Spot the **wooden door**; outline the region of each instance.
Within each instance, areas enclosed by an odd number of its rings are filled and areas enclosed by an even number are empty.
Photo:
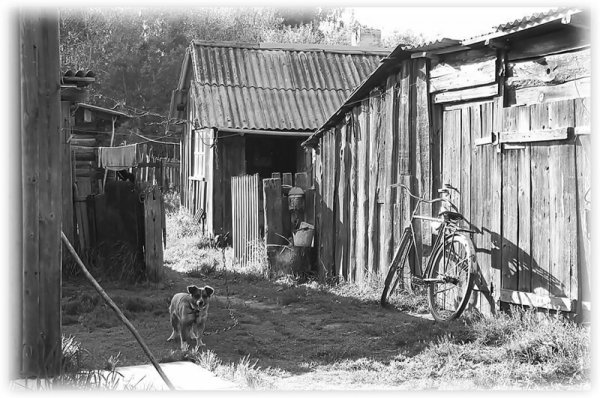
[[[442,147],[442,184],[449,183],[461,192],[451,198],[478,233],[473,235],[480,270],[476,290],[476,303],[483,310],[492,305],[495,300],[564,311],[576,311],[575,302],[589,296],[579,286],[584,283],[589,292],[589,268],[587,256],[589,252],[589,239],[581,225],[585,224],[589,198],[589,156],[588,136],[579,133],[589,134],[589,116],[585,111],[586,100],[579,99],[505,108],[492,101],[445,107],[443,111]]]

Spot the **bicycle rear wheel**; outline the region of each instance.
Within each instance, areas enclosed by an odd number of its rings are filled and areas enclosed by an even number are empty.
[[[401,291],[405,291],[412,292],[412,279],[409,261],[412,252],[414,254],[414,246],[410,230],[408,229],[404,231],[399,248],[396,252],[390,266],[385,282],[380,302],[381,306],[385,306],[393,295]]]
[[[473,287],[474,279],[475,254],[472,242],[466,236],[459,234],[454,234],[446,238],[444,244],[439,246],[433,254],[431,265],[426,278],[437,280],[429,282],[428,291],[428,302],[431,314],[437,321],[448,321],[458,318],[464,311],[470,298]]]

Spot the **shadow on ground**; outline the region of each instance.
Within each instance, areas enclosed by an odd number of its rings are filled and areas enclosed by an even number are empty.
[[[426,315],[410,315],[392,308],[381,308],[376,300],[342,296],[319,289],[317,284],[290,285],[243,274],[215,272],[195,278],[166,268],[165,279],[158,284],[127,286],[106,282],[101,284],[135,326],[156,358],[163,362],[181,359],[178,343],[165,341],[170,334],[168,303],[173,294],[184,291],[189,284],[200,286],[209,285],[215,288],[215,295],[210,305],[204,348],[212,351],[224,362],[238,363],[245,356],[262,368],[276,368],[294,374],[308,373],[313,366],[366,358],[386,363],[399,355],[411,356],[418,353],[451,329],[456,329],[455,337],[463,328],[460,324],[448,325],[435,322]],[[94,290],[84,281],[66,281],[63,285],[63,335],[73,335],[87,352],[83,359],[83,366],[90,368],[104,368],[118,359],[118,366],[143,364],[149,361],[132,335],[102,302]],[[234,324],[233,316],[238,324],[229,330],[225,330]]]

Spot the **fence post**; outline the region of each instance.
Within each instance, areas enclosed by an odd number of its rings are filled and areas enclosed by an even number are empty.
[[[263,179],[264,214],[265,222],[265,236],[266,244],[280,244],[284,245],[287,243],[283,237],[282,199],[282,194],[281,179],[277,178],[273,178],[269,179]]]

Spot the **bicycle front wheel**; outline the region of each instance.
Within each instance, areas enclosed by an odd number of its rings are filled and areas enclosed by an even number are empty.
[[[475,255],[473,244],[466,236],[459,234],[453,234],[445,239],[443,245],[439,246],[432,255],[432,260],[427,277],[429,281],[428,292],[428,302],[431,314],[437,321],[448,321],[458,318],[464,311],[470,298],[473,287],[474,279]]]

